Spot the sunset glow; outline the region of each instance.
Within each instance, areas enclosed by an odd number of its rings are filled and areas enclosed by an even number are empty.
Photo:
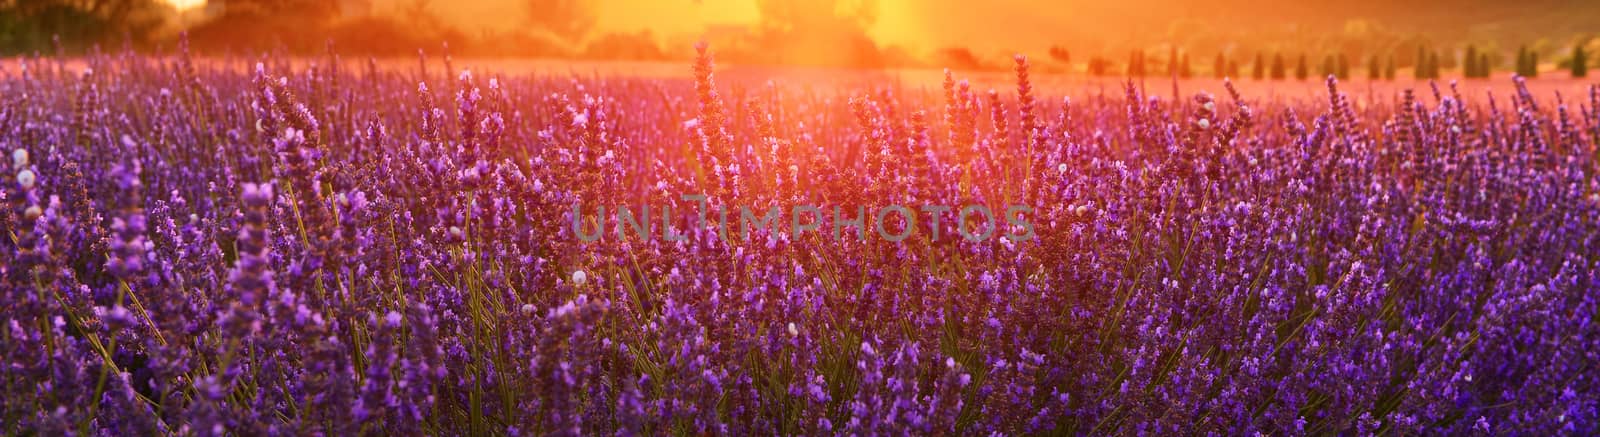
[[[0,435],[802,436],[1447,435],[1600,435],[1600,97],[1598,0],[492,0],[0,0],[0,370]]]
[[[208,0],[162,0],[164,1],[175,9],[181,12],[191,10],[205,6]]]

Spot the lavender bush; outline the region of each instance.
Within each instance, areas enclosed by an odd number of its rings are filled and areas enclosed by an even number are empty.
[[[1177,100],[1144,93],[1132,83],[1113,93],[1034,87],[1026,58],[1016,58],[1016,89],[982,90],[947,72],[943,89],[864,85],[819,89],[789,84],[716,82],[711,53],[702,45],[693,81],[599,76],[492,76],[425,61],[415,70],[342,63],[335,58],[192,61],[187,55],[96,54],[73,65],[42,57],[7,62],[0,83],[0,205],[0,428],[7,434],[349,435],[1064,434],[1595,434],[1600,423],[1600,94],[1536,98],[1518,78],[1512,95],[1461,96],[1451,86],[1355,102],[1330,77],[1322,99],[1197,94]],[[574,205],[647,205],[692,213],[686,194],[705,194],[710,208],[727,205],[1032,205],[1033,241],[963,240],[951,215],[899,242],[761,231],[748,240],[718,238],[710,227],[687,228],[688,242],[615,237],[580,243],[572,227],[614,229],[622,223],[572,215]]]

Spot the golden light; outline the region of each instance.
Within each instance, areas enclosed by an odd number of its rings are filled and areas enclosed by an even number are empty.
[[[208,0],[163,0],[179,12],[187,11],[205,6]]]

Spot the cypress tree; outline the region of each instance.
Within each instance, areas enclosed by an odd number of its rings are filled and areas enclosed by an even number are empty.
[[[1214,62],[1213,73],[1214,77],[1220,79],[1228,76],[1227,66],[1227,62],[1223,53],[1219,52],[1216,56]]]
[[[1477,65],[1477,52],[1475,46],[1469,45],[1466,50],[1463,69],[1463,76],[1467,78],[1476,78],[1481,77],[1479,69]]]
[[[1308,78],[1309,72],[1306,55],[1303,53],[1298,56],[1295,72],[1295,76],[1297,80],[1304,80]]]
[[[1528,56],[1528,72],[1527,77],[1533,78],[1537,78],[1539,74],[1539,64],[1537,51],[1530,50]]]
[[[1283,57],[1281,53],[1275,53],[1271,67],[1271,78],[1275,80],[1280,80],[1285,78],[1285,66]]]
[[[1379,62],[1379,58],[1375,53],[1369,57],[1367,65],[1367,78],[1370,80],[1377,80],[1381,78],[1382,68]]]
[[[1192,77],[1192,72],[1191,65],[1189,60],[1188,53],[1182,53],[1180,56],[1180,60],[1179,75],[1183,78],[1188,78]]]
[[[1515,72],[1518,75],[1526,77],[1530,75],[1529,60],[1529,52],[1526,46],[1520,46],[1518,51]]]
[[[1143,61],[1144,62],[1142,51],[1134,50],[1130,55],[1130,59],[1128,67],[1128,75],[1131,77],[1144,77]]]
[[[1392,53],[1387,57],[1387,61],[1384,74],[1384,78],[1387,80],[1395,80],[1397,76],[1397,61]]]
[[[1416,62],[1413,62],[1414,66],[1411,66],[1411,77],[1416,78],[1422,78],[1427,77],[1427,50],[1420,45],[1416,47]]]
[[[1255,58],[1252,75],[1253,79],[1257,80],[1261,80],[1265,78],[1265,58],[1262,53],[1258,52]]]
[[[1571,69],[1573,78],[1583,78],[1587,76],[1587,56],[1584,50],[1584,44],[1581,40],[1574,48],[1571,62],[1572,64]]]
[[[1414,66],[1411,69],[1411,77],[1416,78],[1427,78],[1427,48],[1424,48],[1420,45],[1416,47],[1416,62],[1413,62]]]
[[[1520,46],[1517,53],[1513,73],[1519,75],[1523,75],[1527,69],[1525,67],[1526,63],[1526,46]]]
[[[1180,75],[1179,66],[1179,57],[1178,52],[1175,46],[1171,46],[1169,50],[1168,64],[1166,73],[1170,76],[1174,76],[1175,77]]]

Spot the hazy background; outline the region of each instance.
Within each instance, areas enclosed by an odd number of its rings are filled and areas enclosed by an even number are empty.
[[[679,60],[692,56],[692,42],[703,39],[713,43],[721,61],[732,63],[864,67],[947,66],[965,69],[1003,69],[1011,52],[1030,53],[1044,69],[1080,67],[1094,55],[1121,62],[1132,49],[1164,56],[1175,48],[1204,66],[1219,53],[1246,61],[1260,53],[1307,54],[1315,59],[1340,53],[1356,60],[1392,55],[1401,66],[1411,65],[1419,47],[1441,52],[1449,69],[1468,45],[1489,53],[1495,65],[1507,65],[1522,45],[1541,53],[1541,59],[1559,64],[1578,43],[1600,48],[1590,32],[1600,31],[1600,2],[1563,0],[1347,1],[1181,0],[1003,0],[980,2],[945,0],[255,0],[0,0],[0,51],[13,54],[58,50],[51,37],[60,36],[60,51],[78,52],[97,45],[113,50],[127,44],[150,50],[172,47],[178,31],[188,30],[194,49],[210,53],[274,50],[296,53],[321,53],[330,40],[341,55],[414,56],[419,47],[438,54],[447,42],[454,56],[618,60]]]

